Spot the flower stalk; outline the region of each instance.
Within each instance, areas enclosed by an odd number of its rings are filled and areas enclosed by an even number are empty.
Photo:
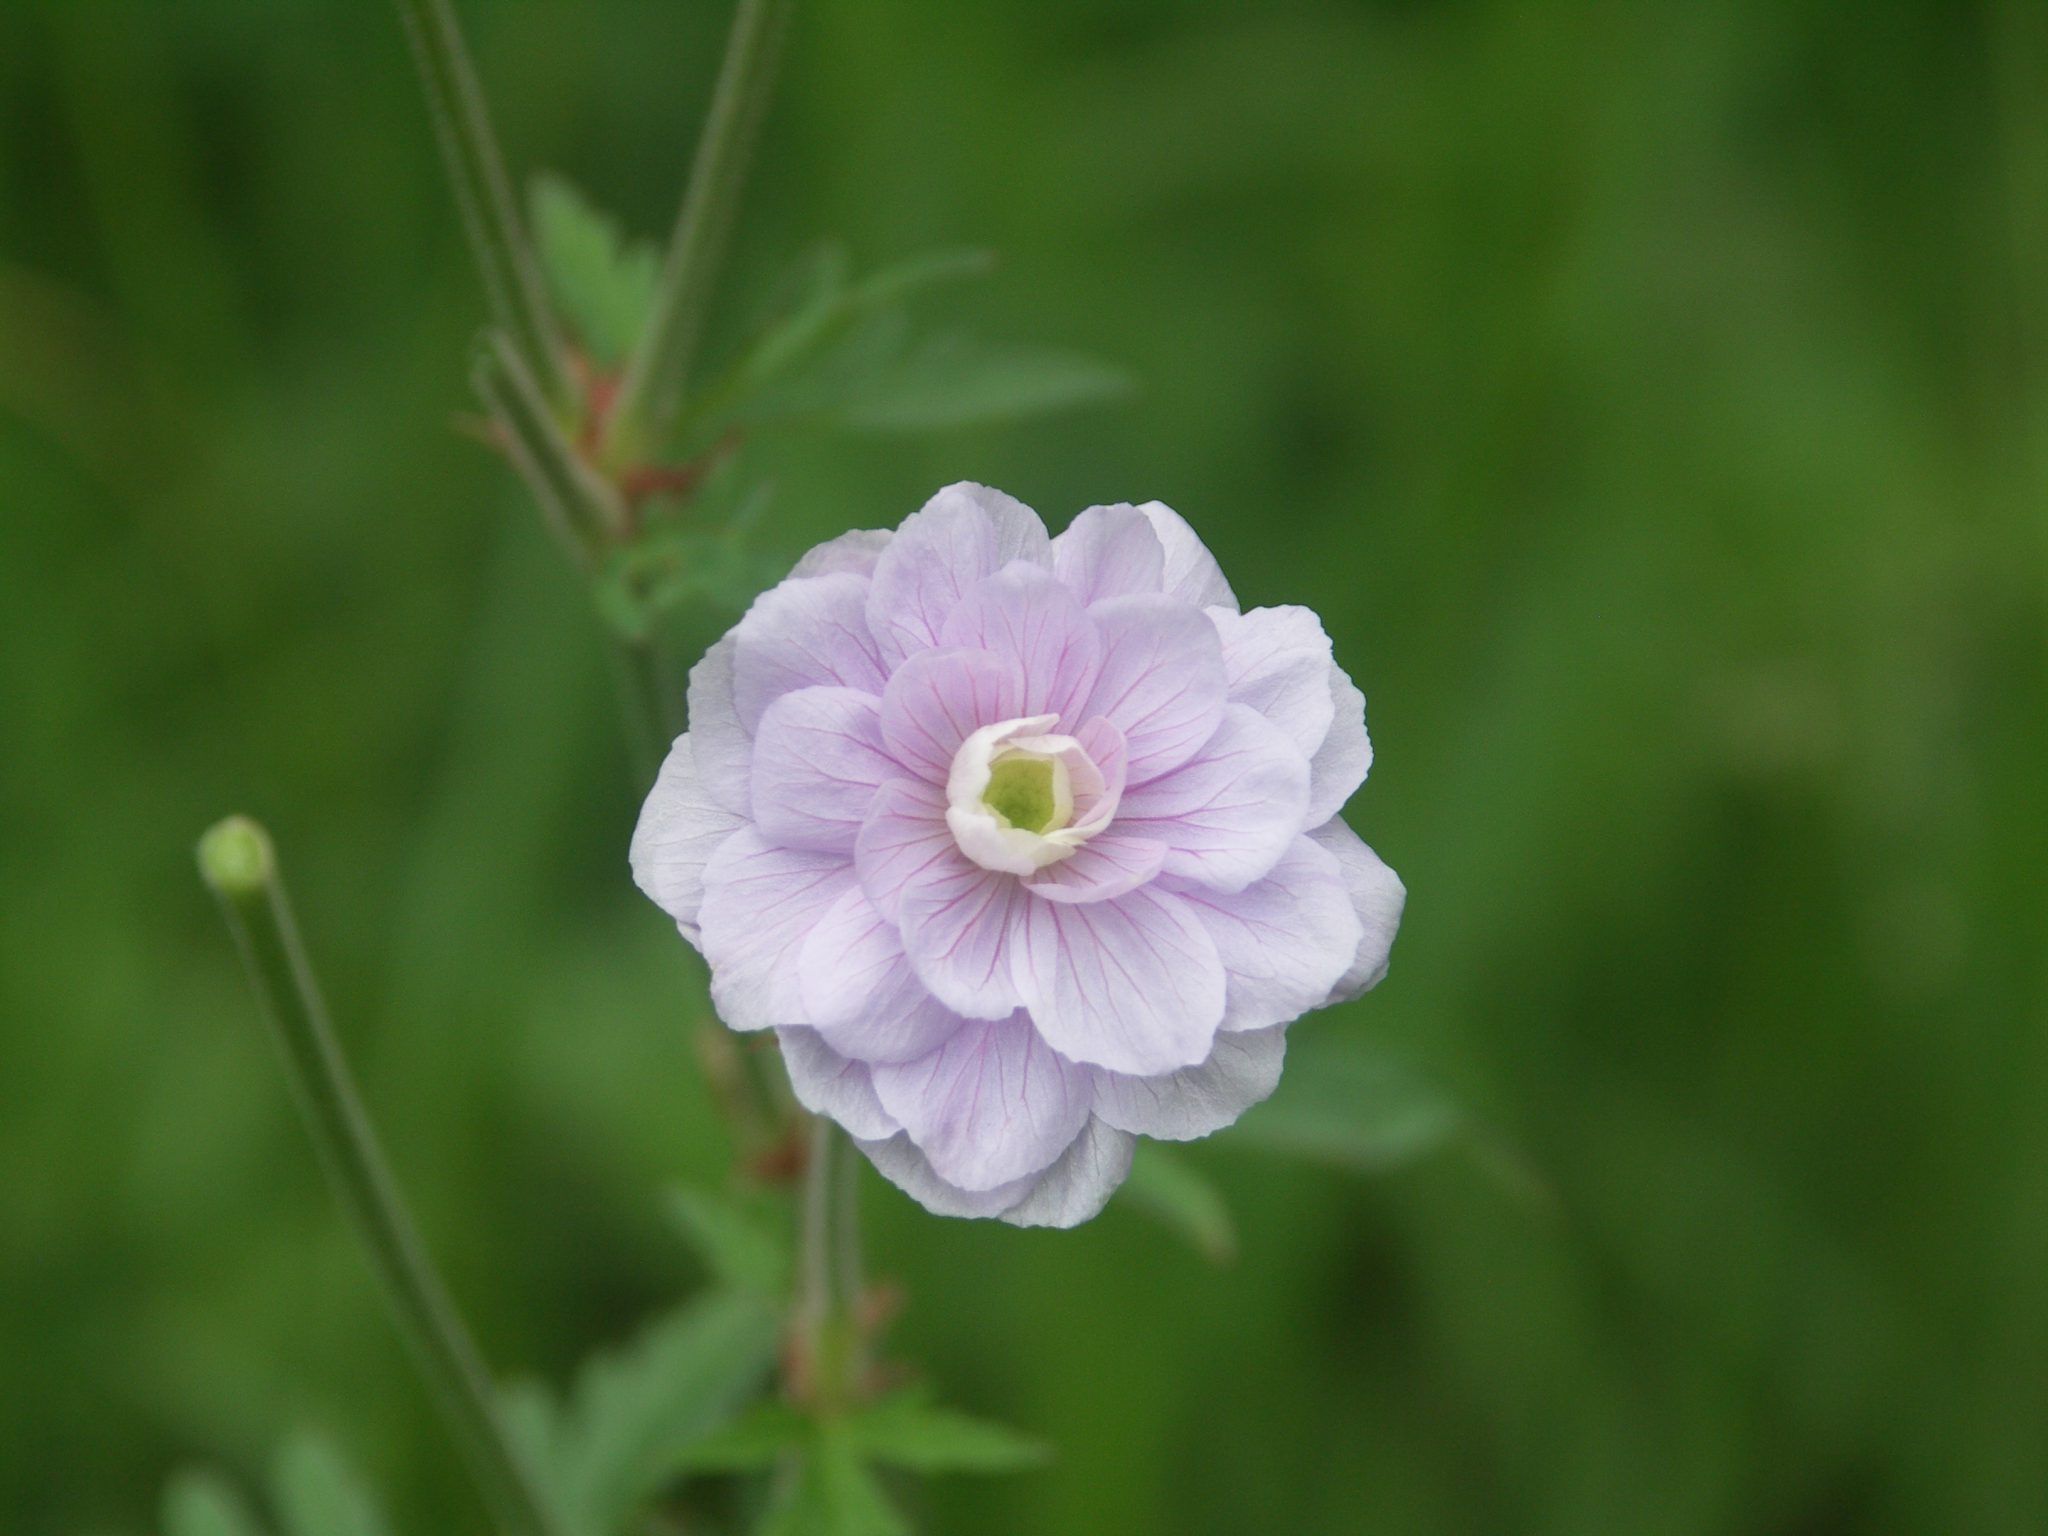
[[[863,1327],[859,1313],[860,1289],[856,1196],[859,1159],[835,1123],[821,1116],[811,1120],[800,1201],[791,1390],[792,1396],[821,1417],[835,1415],[856,1400],[865,1372]]]
[[[232,816],[212,827],[199,842],[200,873],[217,896],[283,1060],[306,1126],[335,1194],[355,1228],[406,1340],[500,1530],[507,1536],[567,1536],[507,1434],[486,1367],[408,1215],[334,1034],[296,928],[279,874],[273,844],[259,823]]]

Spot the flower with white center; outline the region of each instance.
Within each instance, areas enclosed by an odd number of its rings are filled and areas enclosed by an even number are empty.
[[[1066,1227],[1094,1215],[1127,1172],[1136,1136],[1191,1139],[1225,1127],[1278,1083],[1287,1025],[1307,1011],[1359,995],[1383,976],[1405,895],[1400,881],[1337,815],[1371,765],[1362,695],[1339,667],[1316,615],[1298,606],[1241,611],[1214,560],[1183,519],[1162,505],[1090,507],[1054,540],[1031,510],[999,492],[966,483],[943,490],[894,532],[853,532],[811,551],[691,672],[688,733],[677,739],[644,806],[630,855],[636,880],[708,960],[715,1006],[736,1030],[775,1029],[797,1098],[845,1127],[883,1173],[934,1212]]]

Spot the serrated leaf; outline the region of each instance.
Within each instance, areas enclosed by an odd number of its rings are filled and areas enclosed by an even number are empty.
[[[264,1536],[263,1528],[230,1484],[213,1472],[193,1469],[176,1474],[167,1487],[162,1506],[163,1536]]]
[[[1128,374],[1083,354],[1037,347],[980,343],[959,334],[923,341],[850,403],[845,414],[846,425],[858,430],[880,432],[922,431],[1006,421],[1121,398],[1134,387]]]
[[[546,175],[534,178],[529,199],[538,257],[550,291],[584,348],[600,363],[608,366],[620,363],[641,334],[652,307],[659,278],[660,259],[654,245],[626,240],[615,221],[593,206],[578,189],[562,178]]]
[[[663,1486],[686,1447],[722,1424],[760,1386],[774,1357],[779,1322],[774,1310],[756,1295],[716,1293],[692,1302],[660,1321],[624,1349],[595,1358],[584,1368],[561,1438],[558,1466],[563,1498],[577,1527],[590,1531],[613,1530],[628,1511]]]
[[[1205,1258],[1216,1264],[1229,1263],[1236,1255],[1236,1227],[1221,1193],[1181,1156],[1150,1140],[1139,1142],[1129,1175],[1118,1196],[1181,1236]]]
[[[681,1185],[668,1193],[668,1211],[675,1223],[719,1282],[730,1289],[779,1297],[787,1288],[791,1263],[784,1211],[779,1208],[769,1211],[737,1199]]]
[[[843,1425],[826,1425],[806,1449],[791,1481],[776,1499],[757,1530],[757,1536],[909,1536],[910,1528],[869,1470]]]
[[[1041,1465],[1051,1454],[1045,1443],[1004,1426],[932,1404],[924,1391],[912,1389],[882,1399],[845,1421],[845,1433],[868,1460],[920,1473],[1004,1473]]]
[[[272,1502],[285,1536],[390,1536],[390,1527],[369,1489],[326,1436],[303,1432],[288,1439],[278,1453],[271,1478]]]
[[[1385,1054],[1345,1040],[1318,1041],[1312,1034],[1298,1044],[1291,1041],[1287,1071],[1272,1098],[1243,1116],[1231,1140],[1363,1172],[1380,1172],[1437,1151],[1459,1137],[1466,1129],[1465,1117],[1451,1098],[1408,1066]]]
[[[814,1422],[785,1403],[773,1402],[758,1405],[724,1427],[690,1444],[677,1459],[680,1470],[702,1472],[737,1472],[765,1470],[804,1445],[814,1431]]]

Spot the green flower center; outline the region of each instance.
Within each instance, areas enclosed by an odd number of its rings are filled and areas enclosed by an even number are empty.
[[[982,797],[983,803],[1008,825],[1036,834],[1051,832],[1059,815],[1058,797],[1055,785],[1055,763],[1047,758],[1020,754],[999,759],[991,767],[988,785]]]

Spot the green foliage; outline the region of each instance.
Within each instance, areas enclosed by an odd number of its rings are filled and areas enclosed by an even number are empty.
[[[580,343],[595,362],[606,367],[618,366],[642,333],[654,301],[660,270],[660,256],[654,245],[625,238],[614,220],[596,208],[572,183],[558,176],[544,174],[533,179],[528,198],[537,255],[554,299]]]
[[[162,1508],[163,1536],[264,1536],[263,1529],[231,1485],[214,1473],[190,1469],[175,1476],[167,1487]]]
[[[756,1529],[756,1536],[909,1536],[910,1528],[869,1469],[845,1425],[829,1424],[819,1427],[790,1466],[789,1475],[776,1492],[766,1515]]]
[[[789,1210],[786,1201],[718,1194],[685,1185],[668,1191],[667,1212],[719,1284],[732,1291],[779,1298],[788,1294],[791,1270]]]
[[[271,1479],[272,1500],[283,1536],[391,1536],[391,1528],[371,1493],[329,1440],[322,1436],[302,1433],[287,1440],[277,1455]]]
[[[1453,1100],[1410,1067],[1382,1051],[1336,1035],[1335,1031],[1303,1030],[1289,1041],[1289,1065],[1271,1099],[1247,1113],[1233,1130],[1232,1141],[1369,1173],[1381,1172],[1445,1148],[1466,1131],[1466,1119]]]
[[[1237,1246],[1236,1226],[1222,1194],[1181,1155],[1157,1142],[1141,1141],[1135,1152],[1130,1175],[1115,1198],[1142,1211],[1172,1231],[1212,1263],[1223,1264],[1235,1258]]]
[[[934,1404],[925,1388],[910,1388],[888,1395],[847,1418],[844,1428],[848,1439],[868,1461],[923,1474],[964,1473],[1008,1473],[1039,1466],[1049,1458],[1050,1449],[1042,1442],[995,1423],[976,1418]]]

